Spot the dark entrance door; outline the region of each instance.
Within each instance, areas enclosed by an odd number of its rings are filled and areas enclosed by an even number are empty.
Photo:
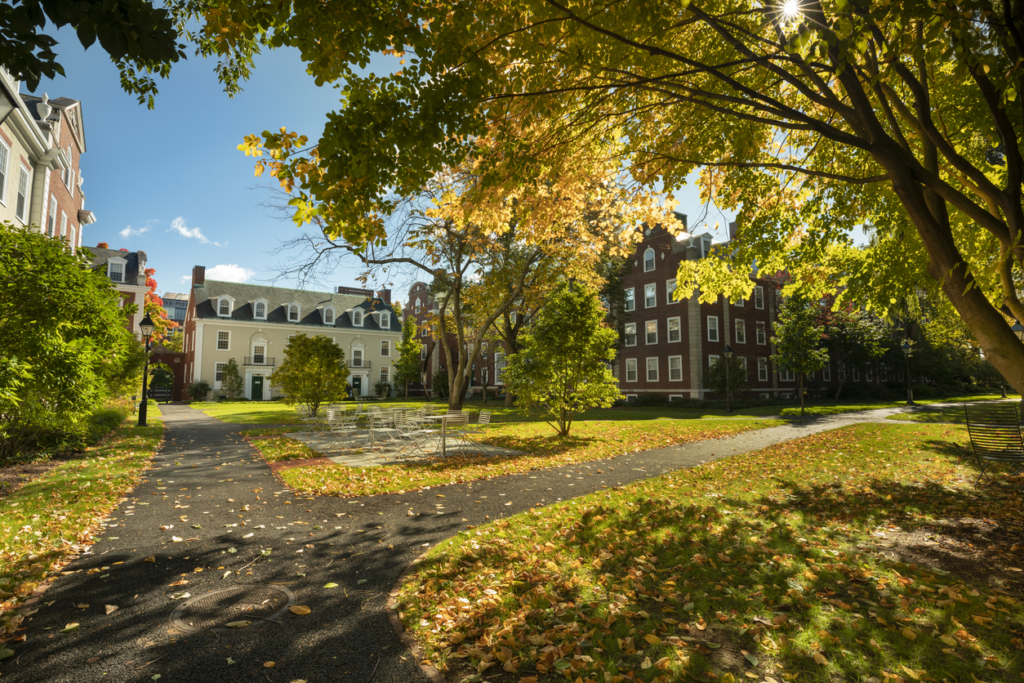
[[[361,385],[363,379],[359,376],[353,376],[352,379],[352,386],[353,394],[356,398],[362,396]]]
[[[261,376],[255,376],[252,378],[251,395],[251,400],[263,400],[263,384],[264,378]]]

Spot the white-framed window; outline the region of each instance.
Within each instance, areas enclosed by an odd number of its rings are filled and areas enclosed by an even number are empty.
[[[682,400],[684,397],[680,394],[670,394],[669,396],[669,400],[670,402],[676,400]]]
[[[845,381],[846,377],[846,368],[845,363],[839,361],[838,366],[838,376],[840,381]]]
[[[869,364],[865,372],[865,380],[869,383],[873,381],[873,369],[870,364]]]
[[[669,381],[683,381],[682,360],[682,356],[680,355],[668,357],[669,377]]]
[[[390,377],[390,366],[381,366],[380,371],[380,381],[388,382]]]
[[[421,345],[420,354],[420,360],[425,362],[427,354],[427,351],[425,346]]]
[[[218,300],[217,314],[221,317],[229,317],[232,312],[232,300],[228,297],[220,297]]]
[[[334,325],[335,321],[335,312],[333,307],[328,306],[323,309],[323,320],[325,325]]]
[[[16,216],[23,222],[27,221],[29,198],[28,192],[30,171],[23,167],[19,167],[19,175],[17,191],[16,212]]]
[[[626,360],[626,375],[625,382],[637,382],[637,359],[631,358]]]
[[[125,262],[120,259],[110,259],[108,262],[108,277],[112,282],[123,283],[124,281],[124,276]]]
[[[757,360],[758,370],[758,381],[764,382],[768,382],[768,359],[760,356]]]
[[[624,345],[628,347],[636,346],[637,342],[637,334],[636,323],[627,323],[624,327]]]
[[[783,382],[794,382],[796,378],[795,374],[792,370],[784,369],[780,369],[779,373],[780,381]]]
[[[300,318],[300,307],[297,303],[293,303],[288,305],[288,322],[299,322]]]
[[[656,291],[657,289],[656,284],[651,284],[645,285],[645,308],[651,308],[657,306],[656,297]]]
[[[741,308],[743,308],[745,304],[744,300],[745,299],[741,298],[733,302],[734,306]]]
[[[62,209],[61,213],[60,234],[62,238],[66,236],[67,232],[67,217],[66,213]]]
[[[260,365],[264,364],[266,357],[266,345],[262,343],[257,343],[252,345],[252,363],[255,365]]]
[[[758,285],[754,287],[754,305],[755,309],[762,310],[764,309],[764,295],[763,286]]]
[[[265,320],[267,315],[267,302],[260,300],[256,300],[254,308],[254,316],[256,319]]]
[[[390,340],[382,340],[380,348],[380,355],[383,357],[390,357]]]
[[[497,386],[503,384],[503,372],[505,368],[505,355],[503,351],[495,351],[494,356],[494,361],[495,373],[494,382]]]
[[[428,335],[428,327],[424,325],[421,329],[420,332],[420,336],[423,337],[427,337]]]
[[[47,219],[47,234],[52,237],[55,236],[56,225],[57,203],[56,197],[51,193],[50,198],[49,209]]]
[[[380,321],[380,327],[383,329],[390,329],[390,313],[385,312],[381,314]]]
[[[626,394],[625,396],[628,403],[632,403],[636,401],[637,399],[637,395],[635,394]]]
[[[675,277],[670,279],[666,280],[666,302],[669,304],[679,301],[675,297],[676,283],[677,281]]]
[[[860,381],[860,371],[858,366],[853,366],[852,371],[852,377],[853,381]]]
[[[744,319],[736,319],[734,322],[734,342],[740,344],[746,344],[745,323]]]
[[[6,201],[7,179],[9,175],[9,160],[10,154],[9,149],[4,142],[0,139],[0,202],[6,206]]]
[[[644,273],[654,271],[656,263],[655,252],[652,248],[647,248],[644,253]]]
[[[707,333],[709,342],[719,342],[719,320],[717,316],[707,316]]]
[[[352,353],[351,367],[355,367],[358,368],[363,366],[363,349],[359,348],[354,348],[351,353]]]
[[[648,382],[657,382],[659,378],[659,365],[657,357],[648,357],[646,360],[646,378]]]
[[[647,321],[645,324],[645,344],[650,345],[657,344],[658,340],[658,328],[657,321]]]
[[[755,323],[756,337],[756,343],[759,345],[766,345],[766,327],[764,321],[758,321]]]
[[[217,331],[217,344],[216,346],[217,350],[230,350],[230,331],[222,331]]]
[[[627,313],[635,310],[635,292],[634,288],[625,288],[624,291],[624,309]]]
[[[668,342],[672,343],[681,341],[681,319],[678,317],[673,317],[667,319],[667,338]]]
[[[363,327],[363,314],[361,310],[357,309],[352,312],[352,317],[353,325],[359,327]]]
[[[831,374],[830,363],[826,362],[823,368],[823,380],[827,382],[831,380]]]
[[[227,365],[227,362],[215,362],[215,374],[214,381],[219,385],[223,380],[223,376],[224,370]]]
[[[69,240],[68,242],[72,253],[75,253],[78,245],[77,242],[78,236],[78,232],[74,226],[72,226],[69,231]]]
[[[422,307],[421,301],[418,297],[414,304],[414,312],[418,314],[421,310],[421,305]]]

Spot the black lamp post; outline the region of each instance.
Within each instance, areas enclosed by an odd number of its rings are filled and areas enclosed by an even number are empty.
[[[148,368],[150,344],[150,338],[155,328],[155,325],[148,314],[140,321],[139,328],[144,339],[145,351],[145,361],[142,390],[142,396],[139,411],[138,426],[143,427],[147,426],[147,414],[148,398],[147,394],[148,372]]]
[[[905,356],[907,381],[907,400],[906,405],[910,406],[915,405],[913,398],[913,393],[910,381],[911,378],[909,361],[912,350],[910,340],[908,339],[900,346]]]
[[[724,348],[723,353],[725,359],[726,381],[727,412],[731,414],[731,392],[730,369],[730,360],[733,354],[731,347],[727,344]]]

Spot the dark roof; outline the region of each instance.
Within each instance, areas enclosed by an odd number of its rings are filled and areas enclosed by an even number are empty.
[[[205,284],[194,287],[196,305],[195,316],[201,319],[218,319],[215,298],[226,295],[234,299],[231,320],[290,325],[311,325],[337,329],[380,330],[377,319],[368,314],[379,311],[386,311],[391,314],[388,331],[401,333],[401,323],[393,308],[381,299],[355,295],[292,289],[252,284],[206,280]],[[266,299],[268,308],[266,321],[254,318],[254,302],[258,299]],[[333,305],[335,312],[335,325],[323,325],[321,308]],[[286,306],[294,302],[300,305],[300,321],[288,322]],[[364,314],[363,327],[354,326],[347,310],[362,309]]]
[[[41,118],[37,106],[42,100],[42,98],[32,95],[22,93],[20,96],[35,120],[40,122]],[[60,97],[53,99],[48,99],[48,104],[55,109],[65,109],[80,103],[78,100],[64,97]]]
[[[108,259],[113,257],[126,259],[124,284],[144,286],[146,278],[144,272],[146,266],[147,256],[144,251],[128,252],[97,247],[81,247],[93,255],[93,270],[98,270],[102,268],[105,272]]]

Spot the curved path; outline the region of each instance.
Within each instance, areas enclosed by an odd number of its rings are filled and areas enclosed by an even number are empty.
[[[465,528],[560,500],[860,422],[878,422],[899,409],[839,415],[755,431],[728,438],[642,452],[599,461],[411,493],[361,498],[307,497],[285,489],[240,432],[253,426],[226,424],[185,406],[164,406],[166,440],[144,482],[111,515],[103,538],[42,596],[38,611],[26,621],[27,642],[15,646],[16,656],[0,664],[1,679],[12,682],[150,681],[199,683],[228,681],[402,683],[427,679],[390,627],[385,608],[388,592],[407,565],[425,549]],[[206,631],[185,636],[169,627],[169,615],[181,601],[170,596],[184,590],[195,596],[237,584],[286,584],[312,613],[301,617],[288,613],[279,624],[263,620],[227,635]],[[62,632],[68,623],[81,624],[75,631]],[[105,605],[119,607],[108,616]]]

